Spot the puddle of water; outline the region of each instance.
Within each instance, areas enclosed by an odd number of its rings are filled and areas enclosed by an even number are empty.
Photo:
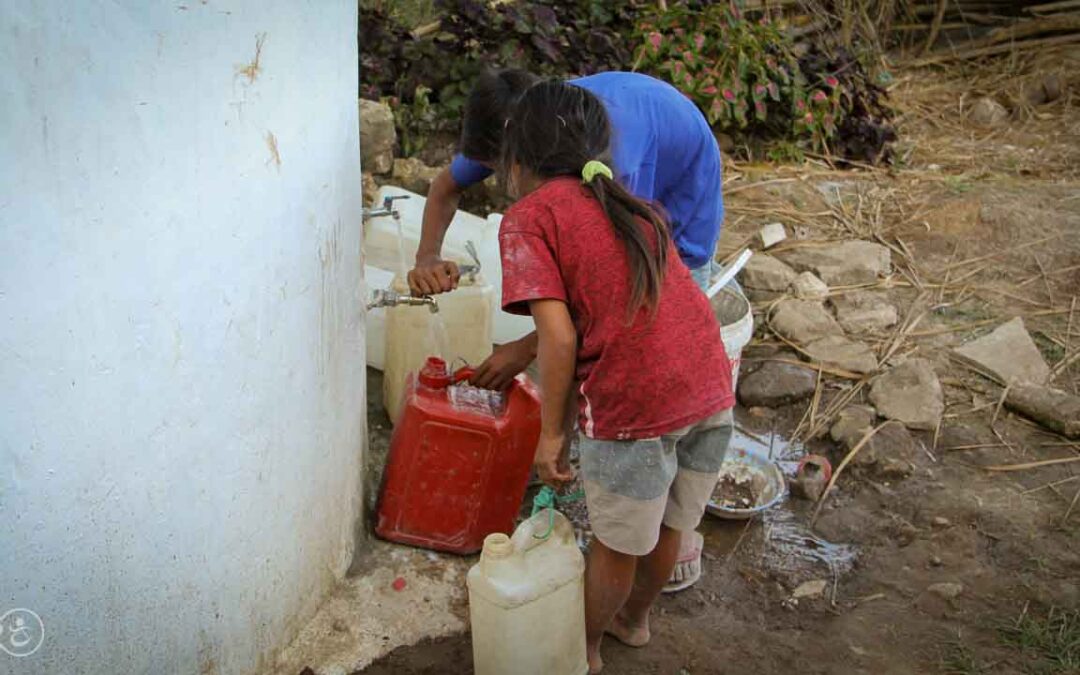
[[[792,442],[782,435],[774,431],[769,431],[761,434],[753,432],[736,424],[731,442],[731,450],[743,450],[747,452],[770,458],[776,461],[786,476],[794,478],[799,460],[807,453],[803,444],[799,442]]]
[[[809,567],[824,567],[835,576],[841,575],[851,570],[856,558],[856,549],[852,545],[831,543],[814,534],[791,510],[781,508],[766,514],[764,518],[764,540],[763,557],[768,567],[774,570],[795,574]]]
[[[706,534],[710,549],[721,555],[726,555],[738,545],[746,548],[751,559],[759,559],[763,567],[775,575],[792,580],[801,580],[828,575],[835,578],[846,573],[853,567],[857,552],[854,546],[826,541],[814,533],[803,521],[803,517],[793,511],[790,504],[784,504],[765,513],[748,526],[742,521],[720,522]],[[761,432],[749,430],[743,425],[736,425],[731,445],[733,450],[741,450],[774,459],[787,477],[794,477],[800,460],[807,452],[803,443],[793,442],[773,430]]]

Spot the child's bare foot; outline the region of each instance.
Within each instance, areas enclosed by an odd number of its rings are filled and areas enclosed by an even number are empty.
[[[589,675],[597,675],[603,671],[604,664],[599,651],[599,645],[594,649],[592,649],[587,646],[587,659],[589,671]]]
[[[631,647],[644,647],[650,640],[651,636],[647,617],[642,623],[630,623],[620,611],[615,616],[606,632],[624,644]]]

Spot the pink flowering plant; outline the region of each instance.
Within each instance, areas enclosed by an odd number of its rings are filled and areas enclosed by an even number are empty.
[[[635,70],[647,72],[670,82],[698,105],[715,129],[745,135],[794,140],[815,151],[826,151],[842,117],[844,87],[835,74],[825,73],[808,80],[794,54],[792,42],[776,23],[758,18],[746,19],[733,4],[719,2],[692,10],[675,3],[666,11],[652,14],[640,21],[638,27],[640,41],[635,56]]]

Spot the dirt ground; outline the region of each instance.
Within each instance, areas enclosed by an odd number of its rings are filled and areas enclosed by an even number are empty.
[[[919,448],[910,477],[893,481],[855,468],[844,472],[812,531],[808,526],[812,503],[793,499],[766,518],[746,525],[705,518],[705,574],[700,583],[683,593],[661,598],[654,612],[652,644],[640,650],[605,641],[606,672],[620,674],[795,673],[1080,673],[1080,462],[1006,472],[985,470],[989,466],[1080,456],[1080,447],[996,405],[1002,389],[949,358],[949,349],[1020,315],[1051,369],[1080,348],[1080,237],[1080,56],[1034,61],[1015,61],[979,71],[901,73],[891,93],[902,114],[897,166],[888,170],[835,170],[824,162],[782,167],[728,163],[725,181],[727,217],[721,255],[765,223],[783,221],[800,240],[874,240],[892,247],[897,274],[880,284],[900,310],[900,327],[866,339],[882,355],[892,349],[892,359],[915,355],[931,360],[945,390],[946,414],[937,432],[913,432]],[[866,398],[862,382],[825,376],[818,403],[804,401],[779,409],[738,410],[742,442],[764,439],[794,458],[805,444],[784,441],[808,418],[828,415],[830,402],[856,387],[855,403]],[[1018,109],[1004,126],[985,130],[968,123],[964,111],[978,95],[1004,96],[1050,69],[1070,73],[1070,94],[1036,110]],[[472,656],[468,634],[402,648],[361,672],[368,674],[470,673]],[[754,345],[744,354],[747,370],[781,346],[758,316]],[[825,435],[802,440],[838,465],[845,453]],[[826,581],[824,596],[793,600],[793,589],[808,579]],[[1057,372],[1055,386],[1077,392],[1080,362]],[[373,446],[385,448],[385,430],[373,426]]]

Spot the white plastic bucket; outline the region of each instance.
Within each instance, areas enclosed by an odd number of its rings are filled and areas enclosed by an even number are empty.
[[[737,285],[732,283],[721,289],[711,300],[714,313],[721,326],[721,337],[732,368],[731,381],[733,391],[736,389],[741,362],[741,352],[751,340],[753,332],[753,315],[750,303]]]

